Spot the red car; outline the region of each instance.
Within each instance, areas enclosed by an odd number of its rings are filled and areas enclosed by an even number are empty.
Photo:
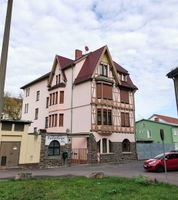
[[[158,155],[152,159],[146,160],[144,163],[144,169],[146,169],[148,171],[152,171],[163,172],[164,170],[164,154],[160,154]],[[165,158],[166,162],[167,170],[178,170],[178,152],[166,152],[165,154]]]

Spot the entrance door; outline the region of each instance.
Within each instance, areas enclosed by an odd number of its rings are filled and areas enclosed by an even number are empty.
[[[0,165],[3,166],[10,167],[14,167],[18,166],[19,162],[20,146],[21,142],[1,142],[0,153]]]

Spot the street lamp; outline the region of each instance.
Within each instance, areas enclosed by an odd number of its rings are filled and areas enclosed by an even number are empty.
[[[10,28],[11,20],[12,8],[13,0],[8,0],[8,4],[7,8],[6,19],[4,31],[3,41],[2,46],[1,56],[0,67],[0,119],[1,121],[3,105],[4,89],[5,82],[6,68],[7,62],[8,50],[9,42]]]

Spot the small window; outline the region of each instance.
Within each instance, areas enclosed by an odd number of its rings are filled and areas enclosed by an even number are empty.
[[[39,110],[37,107],[35,110],[35,120],[39,119],[38,118]]]
[[[28,113],[29,108],[29,104],[28,103],[26,104],[25,105],[24,113]]]
[[[48,128],[48,117],[45,117],[45,128]]]
[[[152,135],[151,130],[147,130],[147,138],[152,138]]]
[[[37,91],[36,94],[36,101],[39,101],[40,95],[40,91]]]
[[[127,75],[121,74],[120,76],[120,80],[126,82],[127,82]]]
[[[30,94],[30,88],[27,88],[26,91],[26,96],[27,98]]]
[[[100,64],[100,75],[102,76],[106,76],[107,78],[108,74],[108,66],[104,64]]]
[[[14,130],[17,131],[24,131],[24,124],[18,123],[19,124],[15,124],[15,126]]]
[[[63,104],[64,102],[64,91],[60,91],[60,104]]]
[[[59,126],[62,127],[63,125],[64,118],[64,114],[59,114]]]
[[[49,97],[47,97],[46,100],[46,108],[48,108],[49,104]]]
[[[60,83],[60,74],[58,75],[56,75],[56,85]]]
[[[60,143],[56,140],[54,140],[49,144],[48,149],[48,156],[56,156],[60,155]]]
[[[122,143],[122,152],[130,152],[130,141],[128,139],[124,139]]]
[[[12,123],[8,122],[2,122],[2,125],[1,130],[7,131],[11,131],[12,129]]]

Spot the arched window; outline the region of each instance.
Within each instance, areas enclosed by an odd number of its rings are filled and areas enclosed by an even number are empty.
[[[130,141],[128,139],[124,139],[122,143],[122,152],[130,152]]]
[[[54,140],[49,144],[48,149],[48,156],[55,156],[60,155],[60,143],[56,140]]]

